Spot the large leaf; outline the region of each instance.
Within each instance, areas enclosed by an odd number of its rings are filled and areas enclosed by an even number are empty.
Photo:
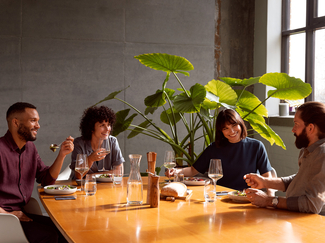
[[[228,77],[220,77],[220,80],[224,81],[224,82],[233,87],[234,86],[241,86],[246,87],[255,84],[259,82],[260,77],[252,77],[248,79],[240,79]]]
[[[128,119],[127,117],[129,113],[130,109],[127,109],[119,111],[116,114],[116,121],[114,125],[114,128],[112,134],[114,136],[116,136],[120,133],[128,129],[132,122],[135,116],[137,116],[137,114],[132,114]]]
[[[109,95],[100,101],[95,104],[94,106],[95,106],[105,101],[107,101],[115,98],[116,96],[117,95],[121,92],[130,87],[130,86],[126,87],[125,89],[121,89],[121,90],[110,93]]]
[[[134,137],[139,134],[143,132],[142,131],[148,127],[152,124],[150,122],[146,120],[147,121],[145,121],[138,125],[138,126],[139,127],[134,128],[128,136],[127,138],[129,139]],[[140,127],[142,128],[137,128]],[[143,128],[144,128],[144,129],[140,129]]]
[[[137,59],[144,65],[153,69],[168,72],[183,73],[184,75],[188,76],[190,75],[186,72],[181,72],[184,71],[190,71],[194,69],[193,65],[186,59],[183,57],[172,55],[161,53],[152,53],[148,54],[144,54],[134,57]]]
[[[275,142],[275,144],[282,147],[284,149],[286,149],[286,147],[279,135],[274,132],[265,122],[261,122],[257,120],[249,120],[249,122],[252,127],[255,131],[259,133],[260,136],[269,141],[272,146]]]
[[[212,79],[214,80],[209,81],[204,87],[205,87],[207,92],[210,92],[216,96],[219,97],[219,103],[224,103],[232,106],[236,104],[237,99],[237,95],[233,89],[227,84],[221,81]],[[211,100],[214,102],[216,102],[216,100]],[[209,99],[208,95],[207,98]]]
[[[297,100],[302,99],[308,96],[312,91],[310,84],[306,83],[305,83],[300,79],[293,77],[288,76],[286,73],[268,73],[263,75],[260,79],[260,83],[276,88],[276,90],[272,90],[268,91],[268,96],[271,96],[275,98],[290,100]]]
[[[174,121],[173,116],[171,110],[172,109],[168,109],[168,110],[162,112],[160,116],[161,121],[164,123],[169,125],[170,124],[174,125]],[[181,118],[181,117],[178,112],[177,112],[174,110],[175,117],[176,121],[176,124]],[[169,121],[168,119],[169,117]]]
[[[199,112],[206,95],[206,91],[204,87],[200,84],[197,83],[190,88],[190,94],[189,98],[186,93],[182,93],[176,96],[174,100],[174,106],[176,111],[183,113],[194,113]]]
[[[254,112],[261,116],[267,117],[268,116],[268,112],[264,105],[262,105],[260,100],[253,94],[248,91],[244,90],[235,90],[239,98],[238,102],[237,103],[237,107],[238,107],[246,111],[250,111],[256,108]],[[257,109],[256,107],[259,105],[260,105]]]
[[[145,98],[145,105],[149,107],[158,107],[163,105],[166,103],[165,94],[167,94],[170,98],[175,92],[175,90],[170,89],[166,88],[165,91],[165,92],[161,90],[157,90],[156,93]]]
[[[254,112],[252,112],[242,109],[238,107],[237,106],[236,110],[243,119],[248,121],[250,120],[254,121],[257,120],[261,122],[265,122],[265,121],[264,117]]]
[[[149,113],[152,114],[159,108],[155,107],[147,107],[145,110],[145,115],[148,115]]]

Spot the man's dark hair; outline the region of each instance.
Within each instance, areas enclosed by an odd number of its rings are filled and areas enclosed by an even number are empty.
[[[79,128],[81,132],[83,139],[87,140],[91,140],[92,135],[92,131],[93,133],[95,127],[95,123],[98,122],[100,123],[104,121],[109,122],[113,128],[113,126],[116,120],[116,118],[115,114],[113,110],[105,106],[102,106],[98,107],[94,106],[89,108],[85,110],[83,116],[82,116]]]
[[[318,127],[319,131],[318,138],[320,139],[325,138],[325,104],[324,104],[320,102],[311,101],[303,104],[298,107],[297,110],[301,112],[300,114],[300,118],[304,121],[304,125],[307,126],[310,124],[314,124]]]
[[[29,103],[25,102],[18,102],[10,106],[8,110],[7,109],[6,118],[7,120],[12,114],[17,113],[21,113],[25,112],[25,109],[28,108],[36,109],[37,108],[33,105]]]
[[[240,138],[243,139],[247,137],[247,130],[243,120],[238,113],[234,110],[230,109],[226,109],[219,112],[216,123],[216,128],[215,143],[217,147],[221,147],[225,146],[229,143],[228,139],[224,136],[222,131],[224,127],[225,127],[227,123],[232,124],[239,124],[241,128],[241,133]]]

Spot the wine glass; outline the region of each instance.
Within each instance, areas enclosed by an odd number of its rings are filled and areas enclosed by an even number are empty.
[[[100,161],[102,161],[102,165],[103,165],[102,169],[98,169],[98,171],[103,171],[107,170],[105,168],[105,160],[106,154],[107,156],[110,152],[109,139],[103,139],[105,140],[101,140],[99,144],[98,153],[99,154],[105,155],[105,157]]]
[[[164,163],[164,167],[168,169],[168,180],[169,178],[168,185],[170,182],[170,169],[174,168],[176,166],[175,157],[174,151],[167,151],[165,152]]]
[[[221,159],[212,159],[211,158],[208,172],[208,176],[213,180],[214,186],[214,191],[216,194],[216,184],[217,180],[223,177],[223,173]]]
[[[88,159],[87,154],[77,154],[76,160],[75,171],[80,174],[81,178],[81,188],[83,188],[83,179],[84,175],[88,172],[89,168],[88,163]]]

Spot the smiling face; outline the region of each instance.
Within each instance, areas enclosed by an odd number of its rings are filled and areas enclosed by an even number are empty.
[[[108,121],[104,121],[102,122],[96,122],[94,127],[94,131],[92,133],[92,139],[101,140],[108,139],[108,137],[111,131],[111,126],[109,122]]]
[[[39,122],[39,115],[36,109],[28,108],[26,108],[24,112],[18,115],[17,121],[18,123],[18,128],[17,132],[20,139],[26,142],[29,141],[34,141],[36,140],[37,132],[40,127]]]
[[[240,141],[241,141],[241,134],[242,130],[240,125],[235,123],[236,124],[226,123],[223,129],[222,128],[222,132],[225,138],[227,138],[230,143],[236,143]]]

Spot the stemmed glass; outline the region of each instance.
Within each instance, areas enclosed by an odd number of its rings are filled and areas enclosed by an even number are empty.
[[[208,172],[208,176],[213,180],[214,186],[214,191],[216,194],[216,184],[217,180],[218,180],[223,177],[223,173],[221,159],[212,159],[211,158]]]
[[[88,172],[89,168],[88,163],[88,158],[86,154],[77,154],[76,160],[75,171],[80,174],[81,178],[81,188],[83,188],[83,179],[84,175]]]
[[[108,155],[110,152],[109,139],[105,139],[101,141],[100,142],[98,150],[98,154]],[[105,158],[101,160],[103,165],[102,169],[98,169],[98,171],[103,171],[107,170],[105,168]]]
[[[168,169],[168,180],[169,178],[168,185],[170,182],[170,169],[174,168],[176,166],[175,157],[174,151],[167,151],[165,152],[164,163],[164,167]]]

